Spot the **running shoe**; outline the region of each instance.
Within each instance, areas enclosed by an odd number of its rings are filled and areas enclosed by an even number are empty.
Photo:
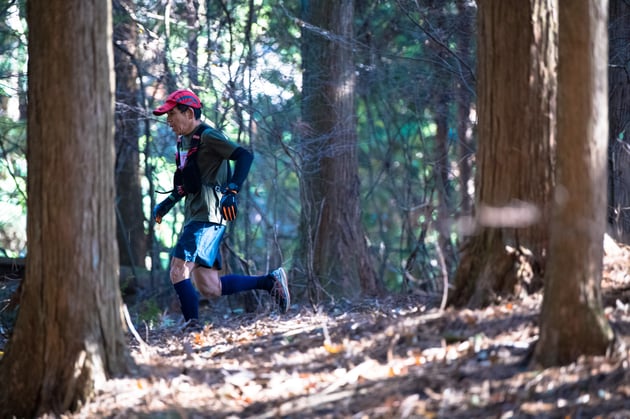
[[[285,270],[281,267],[273,271],[269,274],[274,278],[274,284],[270,292],[272,297],[275,301],[279,308],[279,311],[283,314],[287,312],[290,305],[290,293],[289,293],[287,277]]]

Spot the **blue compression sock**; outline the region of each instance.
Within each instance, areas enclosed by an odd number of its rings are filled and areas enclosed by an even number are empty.
[[[182,313],[186,321],[190,320],[191,318],[198,319],[198,313],[199,301],[197,293],[190,279],[186,279],[174,284],[175,291],[177,292],[180,302]]]
[[[270,275],[259,276],[229,275],[227,275],[220,278],[222,286],[222,295],[228,295],[248,290],[259,289],[263,289],[269,291],[273,285],[273,279],[268,276]]]

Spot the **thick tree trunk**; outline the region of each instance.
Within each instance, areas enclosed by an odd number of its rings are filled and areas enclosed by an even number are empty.
[[[106,378],[126,371],[129,359],[124,339],[120,314],[121,302],[117,278],[118,262],[114,218],[113,75],[110,1],[98,0],[41,0],[28,2],[29,46],[28,155],[28,230],[29,250],[20,308],[12,337],[0,367],[0,381],[4,390],[0,393],[0,416],[34,417],[50,411],[57,415],[80,406]]]
[[[302,132],[303,158],[301,194],[302,209],[300,231],[300,244],[294,271],[307,277],[311,291],[316,291],[312,298],[319,299],[318,293],[323,290],[334,295],[357,296],[361,291],[371,293],[377,292],[379,287],[368,253],[366,241],[361,224],[359,194],[356,126],[353,91],[355,80],[352,49],[353,29],[353,0],[312,0],[305,3],[305,21],[315,26],[303,30],[303,61],[304,65],[303,100],[303,126]]]
[[[552,216],[550,250],[540,322],[540,338],[535,349],[535,360],[544,366],[562,365],[575,361],[581,355],[604,355],[613,340],[613,334],[604,314],[601,299],[600,283],[602,278],[603,242],[606,212],[606,158],[608,132],[607,91],[607,6],[605,1],[574,0],[569,4],[561,4],[559,12],[560,31],[559,35],[558,140],[557,184]]]
[[[555,105],[555,75],[556,49],[554,39],[557,28],[554,0],[483,0],[478,2],[478,108],[479,114],[475,216],[478,224],[474,237],[470,237],[463,250],[461,261],[455,276],[455,289],[450,299],[450,304],[481,306],[489,303],[496,294],[512,295],[520,289],[527,289],[540,282],[544,266],[544,257],[548,244],[548,211],[552,181]],[[512,263],[511,269],[504,269],[504,263],[494,264],[497,259]],[[516,211],[507,210],[514,206]]]
[[[630,119],[630,75],[628,66],[630,56],[630,3],[620,0],[611,0],[609,10],[610,17],[609,30],[610,41],[609,50],[609,130],[609,170],[609,221],[611,228],[611,232],[616,239],[626,243],[630,243],[630,131],[628,127]]]

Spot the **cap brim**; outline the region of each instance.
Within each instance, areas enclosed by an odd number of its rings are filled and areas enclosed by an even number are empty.
[[[162,115],[168,112],[174,108],[175,107],[177,103],[173,102],[167,102],[162,105],[154,110],[153,113],[155,115]]]

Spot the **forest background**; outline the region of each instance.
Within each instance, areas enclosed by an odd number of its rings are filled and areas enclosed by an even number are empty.
[[[291,265],[297,249],[300,220],[300,184],[307,175],[303,120],[300,112],[302,31],[324,38],[332,36],[324,30],[304,23],[297,2],[114,1],[114,38],[116,81],[116,174],[118,234],[121,265],[132,270],[135,278],[146,278],[145,269],[151,272],[153,287],[165,277],[169,251],[182,224],[182,212],[175,212],[156,228],[149,216],[162,190],[170,190],[176,140],[164,120],[153,117],[150,111],[173,89],[187,87],[197,92],[203,101],[205,118],[256,154],[255,164],[241,198],[240,217],[230,228],[226,244],[234,257],[227,257],[233,268],[262,272],[278,264]],[[357,33],[352,49],[356,63],[355,96],[361,219],[373,264],[386,289],[395,292],[415,287],[434,289],[444,272],[453,273],[457,263],[456,248],[461,236],[456,223],[471,212],[475,139],[475,6],[473,2],[428,2],[419,8],[414,1],[358,3],[353,24]],[[1,247],[7,257],[26,256],[26,77],[27,53],[25,10],[23,1],[8,1],[2,9],[1,46],[2,132]],[[332,148],[319,150],[336,160],[348,157]],[[293,282],[296,294],[305,293],[307,283]]]
[[[281,264],[294,267],[294,293],[319,300],[326,292],[341,293],[334,286],[334,268],[313,274],[303,261],[318,254],[314,249],[300,249],[305,210],[309,201],[304,188],[313,170],[308,161],[324,166],[326,158],[354,166],[355,155],[347,155],[339,141],[323,138],[308,139],[309,121],[304,121],[303,61],[309,36],[340,43],[330,32],[304,21],[300,4],[280,1],[138,1],[118,0],[113,2],[116,85],[116,178],[119,255],[123,276],[148,283],[151,289],[163,282],[168,264],[168,253],[182,224],[182,212],[175,212],[156,228],[149,215],[162,190],[170,190],[175,140],[164,120],[153,117],[150,112],[170,91],[187,86],[198,93],[205,105],[205,118],[255,153],[256,160],[241,199],[241,217],[231,226],[223,254],[232,269],[262,272]],[[458,251],[473,212],[476,139],[476,3],[471,1],[414,1],[358,2],[354,10],[352,45],[343,45],[353,56],[355,77],[352,92],[356,107],[356,161],[360,187],[357,202],[370,261],[382,288],[394,293],[411,289],[437,290],[443,287],[443,277],[452,278],[458,263]],[[0,65],[1,129],[0,247],[6,257],[26,256],[26,136],[27,32],[24,1],[10,0],[0,10],[0,43],[3,59]],[[627,80],[627,43],[619,36],[611,36],[609,69],[610,115],[609,233],[620,242],[630,241],[627,147],[624,138],[629,106],[622,99]],[[609,29],[619,34],[628,18],[622,7],[610,7]],[[353,181],[331,172],[326,179],[329,189]],[[326,223],[331,221],[315,213],[310,224]],[[330,228],[351,229],[342,222]],[[318,141],[318,151],[308,145]],[[343,208],[343,202],[330,205]]]
[[[124,296],[142,295],[141,302],[154,302],[166,280],[167,252],[182,222],[180,213],[158,229],[148,217],[161,189],[169,189],[174,139],[163,122],[150,117],[150,110],[175,88],[188,86],[198,92],[206,105],[206,118],[256,153],[257,162],[242,200],[241,214],[222,250],[229,270],[260,272],[282,263],[290,268],[295,301],[313,304],[343,296],[449,289],[449,281],[455,282],[453,304],[480,307],[504,292],[516,292],[515,279],[532,292],[544,273],[546,279],[537,360],[548,366],[572,361],[582,354],[604,354],[613,337],[601,307],[600,288],[603,231],[608,194],[608,231],[619,241],[625,241],[625,120],[627,4],[621,1],[610,2],[610,21],[603,4],[584,1],[559,8],[555,2],[534,1],[507,8],[506,2],[379,2],[369,5],[345,1],[303,2],[297,10],[278,3],[165,2],[160,4],[113,2],[116,114],[100,111],[108,106],[108,54],[94,45],[109,44],[109,3],[82,3],[76,14],[63,1],[49,4],[49,20],[40,2],[10,2],[4,10],[7,50],[6,136],[2,143],[11,194],[6,198],[17,221],[25,210],[25,154],[29,154],[29,234],[61,239],[54,244],[31,240],[22,305],[11,349],[3,359],[3,379],[12,391],[4,400],[6,407],[17,401],[29,412],[29,398],[44,394],[57,410],[64,411],[89,394],[94,363],[106,358],[106,376],[126,370],[124,343],[117,324],[117,286],[112,280],[120,259]],[[26,242],[20,243],[20,228],[7,229],[7,256],[26,256]],[[26,104],[24,5],[29,5],[30,43],[28,100]],[[107,128],[116,123],[115,184],[109,164]],[[70,378],[54,396],[38,385]],[[77,355],[77,373],[68,376],[67,357]],[[24,366],[41,379],[23,382]],[[29,128],[28,152],[24,151],[25,112]],[[31,346],[31,334],[51,337]],[[95,335],[101,339],[86,352],[85,343]],[[65,327],[59,330],[48,318],[60,319]],[[87,21],[104,30],[85,31]],[[116,190],[116,213],[108,212]],[[605,192],[606,150],[609,188]],[[45,41],[63,41],[48,49]],[[545,268],[547,249],[553,254]]]

